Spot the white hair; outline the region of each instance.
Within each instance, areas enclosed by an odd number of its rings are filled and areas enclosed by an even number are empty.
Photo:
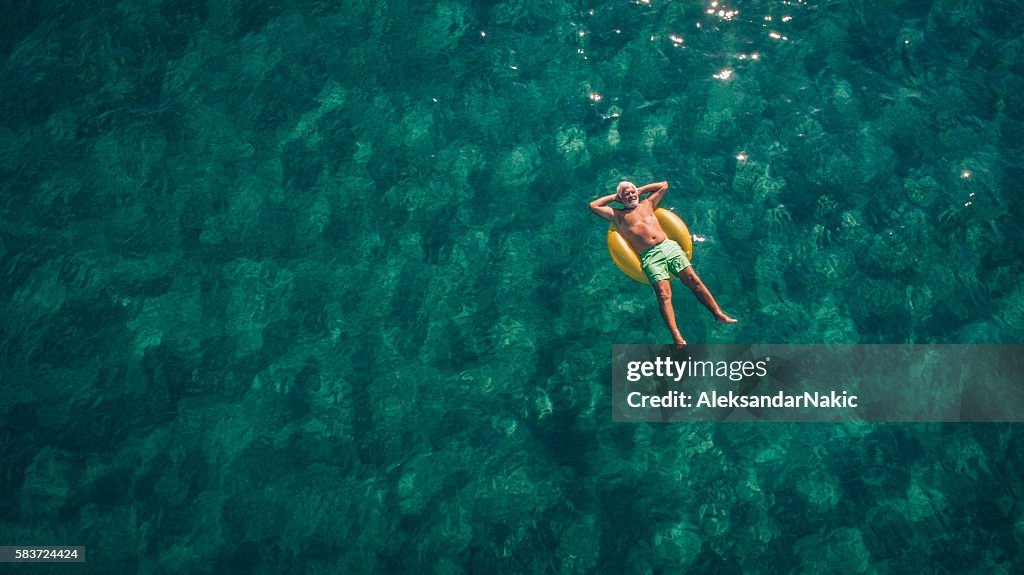
[[[627,188],[631,187],[636,188],[635,184],[629,181],[624,180],[619,183],[617,187],[616,194],[617,197],[621,198],[622,194]]]

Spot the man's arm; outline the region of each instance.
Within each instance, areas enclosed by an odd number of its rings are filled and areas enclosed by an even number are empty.
[[[614,209],[608,206],[611,202],[618,200],[616,194],[611,194],[590,202],[589,207],[591,211],[601,217],[610,221],[614,221]]]
[[[639,196],[648,193],[652,194],[646,199],[651,202],[652,208],[656,208],[668,189],[668,183],[664,181],[645,185],[637,189]]]

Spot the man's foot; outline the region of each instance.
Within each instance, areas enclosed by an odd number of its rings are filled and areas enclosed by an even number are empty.
[[[735,322],[739,321],[727,315],[724,312],[719,315],[715,317],[718,323],[723,325],[728,324],[737,323]]]
[[[687,342],[683,339],[679,339],[674,342],[674,346],[676,349],[680,349],[684,348],[687,344]]]

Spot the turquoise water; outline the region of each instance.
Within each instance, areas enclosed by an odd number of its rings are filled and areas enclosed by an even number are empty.
[[[844,573],[1021,571],[1024,536],[1022,435],[1008,425],[626,425],[609,421],[610,348],[613,344],[669,342],[650,290],[618,273],[604,249],[604,225],[585,206],[623,179],[671,182],[666,200],[700,237],[693,264],[718,300],[741,323],[722,329],[677,282],[675,307],[685,338],[695,343],[1020,343],[1024,338],[1020,180],[1024,142],[1024,49],[1019,2],[545,2],[110,2],[37,1],[0,3],[0,296],[0,545],[86,545],[89,573]]]

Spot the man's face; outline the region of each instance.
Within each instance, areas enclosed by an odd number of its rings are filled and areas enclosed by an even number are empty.
[[[632,209],[638,206],[639,202],[639,195],[635,186],[636,185],[632,185],[624,187],[619,195],[622,203],[628,209]]]

